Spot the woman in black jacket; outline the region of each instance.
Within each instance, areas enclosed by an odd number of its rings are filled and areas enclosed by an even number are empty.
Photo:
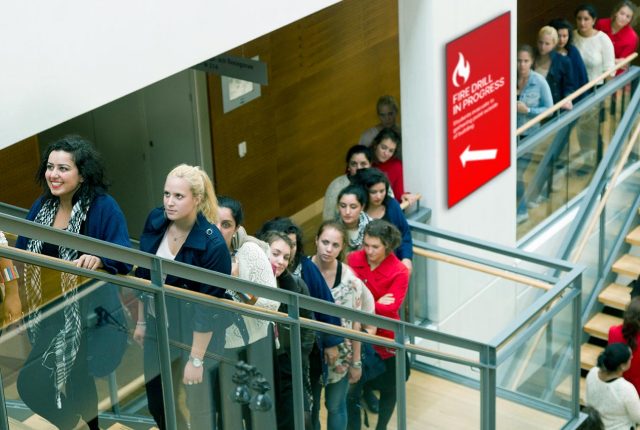
[[[550,26],[543,26],[538,33],[537,49],[537,53],[533,69],[545,77],[552,93],[553,102],[556,103],[573,93],[578,87],[574,75],[570,59],[558,53],[555,49],[558,42],[558,34],[556,29]],[[573,107],[572,102],[568,102],[563,105],[563,109],[569,110]]]
[[[226,274],[231,274],[231,258],[223,236],[215,225],[218,214],[217,199],[210,179],[200,168],[183,164],[176,167],[168,174],[164,188],[163,207],[154,209],[148,216],[140,241],[140,250],[165,258]],[[220,352],[224,342],[226,323],[230,319],[227,312],[218,311],[206,306],[168,297],[166,311],[169,322],[169,335],[171,343],[172,369],[174,396],[177,397],[179,385],[184,385],[187,396],[188,420],[176,409],[178,428],[216,429],[215,384],[217,362],[207,357],[207,353]],[[144,371],[149,409],[161,430],[166,428],[158,354],[155,306],[151,299],[140,305],[134,340],[144,344]],[[199,293],[221,298],[225,297],[225,290],[219,287],[169,275],[164,283]],[[135,276],[150,279],[149,269],[137,268]]]
[[[293,401],[294,397],[293,386],[293,373],[291,356],[290,329],[288,325],[277,323],[275,372],[276,388],[277,422],[279,430],[293,430],[295,426]],[[301,277],[292,274],[288,269],[289,263],[292,256],[293,243],[285,233],[274,231],[267,231],[262,234],[260,238],[269,244],[269,258],[272,268],[277,279],[278,288],[309,296],[309,290]],[[309,356],[315,341],[315,332],[308,329],[301,329],[302,363],[303,389],[303,396],[305,420],[305,428],[310,429],[310,416],[312,400],[309,373]],[[313,312],[300,308],[300,316],[309,319],[313,319]],[[277,311],[288,313],[288,306],[282,303]]]

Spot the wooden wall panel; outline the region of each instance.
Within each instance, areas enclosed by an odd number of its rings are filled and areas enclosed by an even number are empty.
[[[0,202],[6,203],[28,209],[39,195],[41,191],[39,187],[35,182],[34,177],[38,167],[40,158],[40,152],[38,144],[38,138],[35,136],[17,143],[4,149],[0,150],[0,175],[2,179],[2,186],[0,186]]]
[[[264,87],[260,98],[227,114],[222,114],[220,79],[213,75],[208,76],[216,187],[219,193],[230,195],[242,201],[247,215],[246,226],[252,232],[265,220],[277,215],[291,215],[322,197],[329,182],[344,171],[344,155],[348,147],[356,143],[363,130],[377,123],[375,104],[381,94],[390,94],[399,99],[399,67],[397,2],[385,0],[347,0],[228,52],[246,57],[257,55],[268,64],[269,85]],[[236,146],[242,141],[247,141],[248,151],[246,158],[239,159]]]

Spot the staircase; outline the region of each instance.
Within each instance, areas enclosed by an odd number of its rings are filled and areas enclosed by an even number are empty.
[[[592,367],[596,366],[598,356],[604,349],[607,342],[609,327],[622,324],[622,314],[630,301],[631,287],[611,282],[598,296],[598,300],[604,307],[601,312],[594,315],[584,326],[584,331],[590,335],[589,341],[581,346],[580,357],[582,376],[580,380],[580,402],[584,404],[586,388],[585,375]],[[627,278],[637,279],[640,275],[640,258],[626,253],[615,262],[612,269],[617,275]],[[632,246],[640,246],[640,226],[638,226],[627,235],[625,241]],[[570,378],[568,377],[558,388],[557,392],[566,398],[570,392]]]

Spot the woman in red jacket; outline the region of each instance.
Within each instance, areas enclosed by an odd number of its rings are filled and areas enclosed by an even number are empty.
[[[637,51],[639,38],[633,27],[636,21],[636,16],[637,6],[632,2],[628,0],[623,0],[614,7],[611,17],[598,19],[595,25],[595,28],[605,33],[611,40],[614,46],[615,62],[618,63],[622,61],[628,56]],[[622,73],[627,67],[617,71],[616,75]]]
[[[637,349],[640,342],[640,296],[632,299],[624,314],[623,324],[610,327],[608,337],[608,343],[624,343],[628,345],[632,351],[631,367],[623,374],[624,378],[631,382],[640,394],[640,354],[637,353]]]
[[[393,251],[399,246],[401,238],[400,233],[396,227],[386,221],[379,219],[370,222],[365,229],[362,250],[352,252],[348,257],[348,264],[359,278],[363,281],[374,297],[376,314],[398,320],[400,319],[399,313],[408,290],[409,276],[408,270],[396,256]],[[395,408],[396,400],[395,368],[396,360],[396,350],[379,346],[373,347],[385,364],[385,371],[371,382],[375,388],[380,390],[379,417],[376,430],[385,430]],[[394,339],[394,332],[386,329],[378,328],[376,334],[390,339]]]

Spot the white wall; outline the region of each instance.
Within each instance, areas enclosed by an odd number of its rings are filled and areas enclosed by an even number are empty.
[[[3,65],[0,74],[0,149],[171,75],[335,3],[338,0],[236,0],[232,1],[214,0],[148,0],[132,1],[68,0],[64,2],[35,0],[26,2],[3,2],[0,8],[0,56]]]
[[[446,80],[445,45],[476,27],[506,12],[511,11],[511,50],[513,59],[511,89],[515,95],[516,0],[486,0],[478,3],[466,0],[399,0],[400,39],[401,105],[403,137],[403,155],[406,189],[423,193],[424,203],[432,209],[431,225],[458,233],[509,246],[516,246],[515,196],[516,192],[515,139],[511,140],[511,168],[503,172],[452,208],[447,208],[447,153]],[[486,340],[496,334],[514,317],[521,306],[518,298],[525,292],[511,283],[502,281],[454,266],[436,263],[429,265],[429,317],[440,330],[471,338]],[[515,129],[515,115],[512,115],[511,134]],[[491,41],[486,41],[486,49],[491,50]]]

